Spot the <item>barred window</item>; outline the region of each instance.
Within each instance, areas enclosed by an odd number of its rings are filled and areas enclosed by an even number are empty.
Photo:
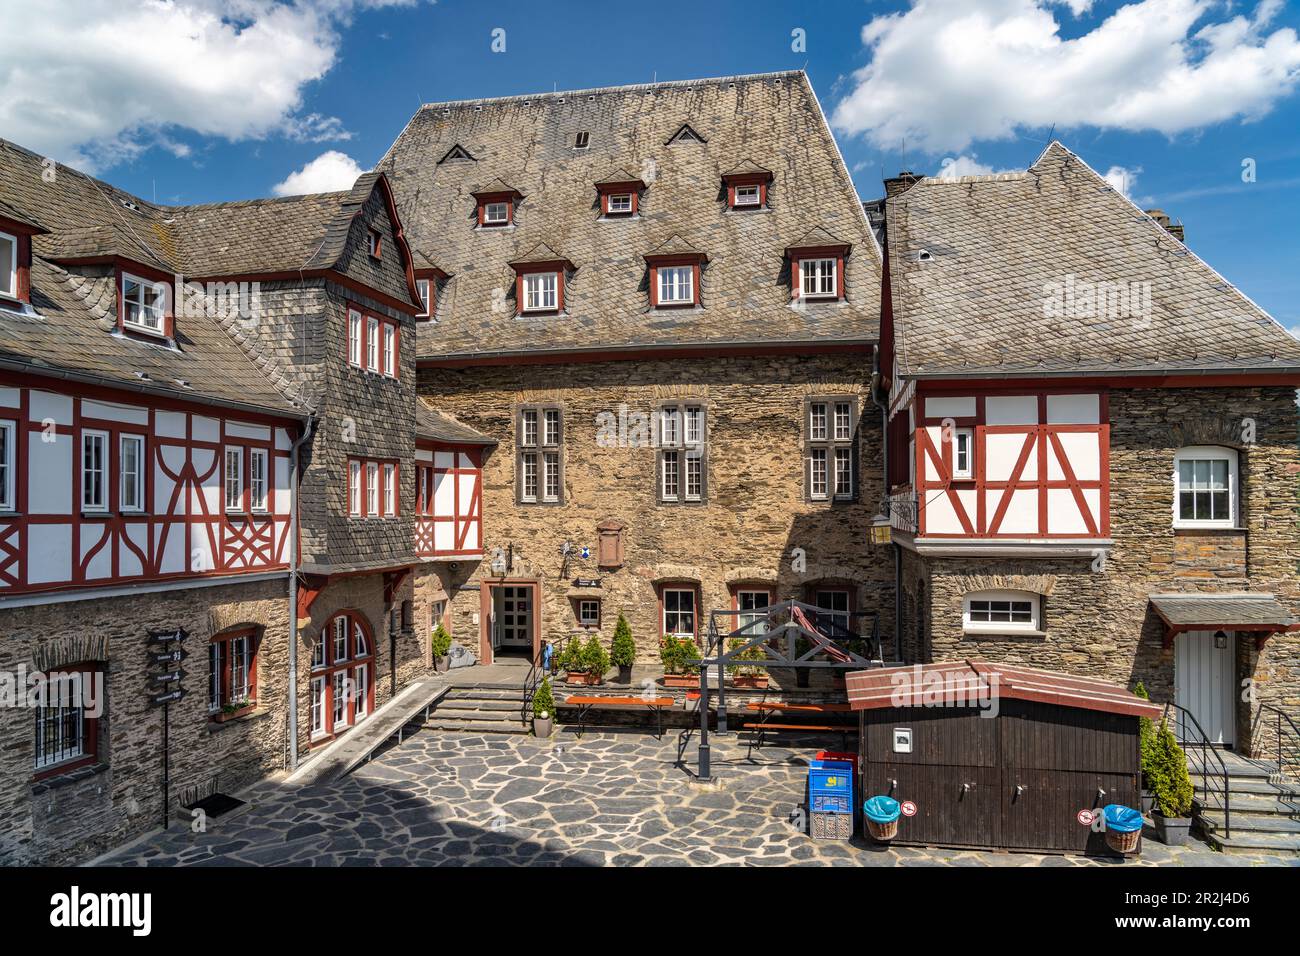
[[[563,413],[559,407],[526,406],[519,409],[517,420],[517,452],[516,465],[518,502],[524,504],[542,503],[555,504],[563,502]]]
[[[857,498],[856,432],[858,421],[858,400],[851,397],[810,398],[805,405],[805,475],[806,495],[811,500],[853,501]]]
[[[705,500],[706,492],[707,432],[706,413],[702,404],[674,404],[661,405],[658,416],[659,427],[657,461],[658,499],[661,504],[688,503],[699,503]]]
[[[97,753],[97,720],[89,714],[88,705],[96,703],[92,694],[99,694],[92,683],[96,674],[94,668],[78,666],[48,674],[38,697],[35,709],[34,744],[34,767],[36,771],[53,773],[89,762]]]

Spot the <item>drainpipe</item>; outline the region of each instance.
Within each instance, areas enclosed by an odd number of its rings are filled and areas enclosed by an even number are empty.
[[[887,504],[890,491],[889,465],[888,414],[888,401],[880,397],[879,390],[881,375],[879,368],[879,346],[873,349],[873,368],[870,386],[870,392],[873,403],[881,410],[882,438],[883,504]],[[894,615],[895,653],[901,660],[901,636],[902,630],[901,589],[902,566],[901,549],[897,543],[891,543],[894,554],[894,586],[895,590]],[[883,647],[881,653],[883,659]]]
[[[316,422],[314,414],[306,420],[302,434],[291,446],[290,466],[291,472],[290,492],[291,496],[289,540],[289,638],[288,655],[289,679],[288,729],[290,764],[290,771],[298,767],[298,683],[297,660],[298,638],[298,617],[297,606],[300,553],[298,536],[299,528],[299,450],[312,436]]]

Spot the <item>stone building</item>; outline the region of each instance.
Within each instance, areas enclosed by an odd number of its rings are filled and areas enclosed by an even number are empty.
[[[1269,707],[1300,711],[1300,589],[1295,511],[1300,343],[1190,251],[1159,211],[1144,213],[1056,142],[1024,173],[931,180],[909,175],[887,182],[882,387],[888,389],[892,536],[904,552],[901,593],[904,657],[918,662],[977,656],[1145,685],[1156,701],[1173,701],[1189,711],[1212,741],[1253,753],[1275,753]]]
[[[0,669],[7,698],[0,710],[0,862],[78,861],[163,822],[163,698],[167,704],[168,804],[189,822],[186,807],[284,768],[357,724],[430,663],[427,642],[415,629],[416,499],[415,315],[422,309],[413,266],[384,176],[367,173],[346,193],[197,206],[158,206],[0,141],[0,525]],[[97,688],[95,695],[49,694],[41,706],[28,706],[26,678],[37,673],[61,685]],[[184,632],[181,682],[158,682],[177,632]]]
[[[430,284],[433,308],[418,334],[419,397],[498,443],[482,464],[482,556],[423,572],[430,595],[455,591],[443,613],[453,635],[487,661],[502,651],[534,655],[542,642],[594,631],[608,643],[619,614],[627,615],[642,663],[656,663],[662,633],[703,634],[713,609],[748,608],[795,596],[836,608],[868,637],[876,614],[886,640],[892,631],[893,557],[865,545],[882,493],[880,413],[871,399],[879,309],[880,254],[807,77],[795,72],[424,105],[378,166],[392,181],[408,236]]]

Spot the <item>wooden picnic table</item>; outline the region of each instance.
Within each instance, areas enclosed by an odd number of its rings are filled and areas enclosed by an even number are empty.
[[[773,702],[751,702],[746,705],[747,709],[757,711],[767,712],[818,713],[847,713],[852,711],[851,705],[846,703],[804,704]]]
[[[763,715],[756,725],[757,733],[756,739],[751,739],[750,750],[755,746],[762,748],[766,731],[808,732],[830,732],[839,733],[842,738],[843,749],[847,749],[847,735],[857,729],[850,724],[805,724],[775,723],[771,721],[772,715],[785,713],[796,714],[829,714],[850,713],[852,708],[846,703],[807,704],[775,702],[751,702],[746,704],[746,709]]]
[[[657,739],[662,739],[663,730],[662,719],[662,709],[671,706],[677,701],[672,697],[661,697],[649,698],[602,695],[583,696],[571,695],[564,700],[564,705],[577,707],[579,712],[579,738],[583,735],[586,718],[593,706],[644,707],[654,709],[657,717]]]

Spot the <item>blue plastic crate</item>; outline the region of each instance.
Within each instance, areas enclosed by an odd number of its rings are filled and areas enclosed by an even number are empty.
[[[852,813],[852,800],[850,796],[844,795],[812,794],[810,810],[815,813]]]
[[[820,796],[841,797],[846,801],[846,806],[851,807],[853,802],[853,765],[846,761],[832,761],[814,760],[810,762],[808,782],[810,799]]]

